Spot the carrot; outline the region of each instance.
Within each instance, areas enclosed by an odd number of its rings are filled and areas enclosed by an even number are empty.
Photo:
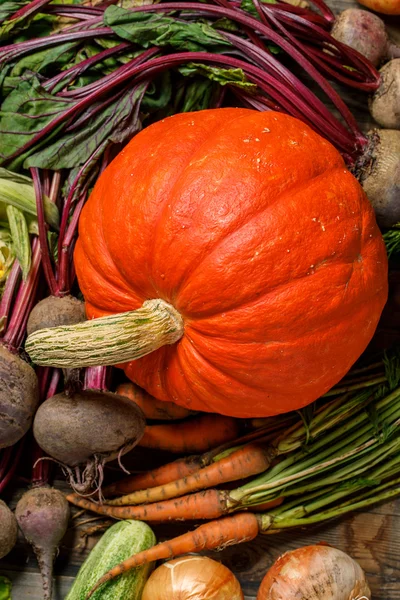
[[[141,388],[130,382],[120,384],[117,388],[116,393],[127,397],[137,404],[141,408],[147,419],[154,420],[174,420],[183,419],[194,414],[193,412],[172,402],[164,401],[159,400],[149,394]]]
[[[179,423],[147,426],[144,435],[140,441],[139,446],[167,451],[175,453],[203,452],[226,442],[236,439],[239,434],[239,420],[230,417],[213,414],[203,414]]]
[[[273,449],[257,444],[249,444],[240,448],[226,457],[209,465],[193,474],[164,485],[135,492],[107,502],[110,505],[133,505],[156,502],[185,495],[195,491],[220,485],[229,482],[240,480],[266,471],[275,455]]]
[[[119,576],[130,569],[163,559],[169,559],[184,554],[198,552],[205,550],[220,550],[228,546],[250,541],[257,536],[261,527],[261,522],[257,516],[248,512],[244,512],[210,522],[202,525],[192,531],[165,542],[160,543],[149,549],[132,556],[114,567],[99,579],[86,597],[87,600],[93,595],[95,591],[107,582]]]
[[[232,503],[228,506],[229,492],[221,490],[212,489],[181,497],[178,499],[174,499],[145,505],[135,506],[111,506],[92,502],[76,494],[70,494],[66,497],[69,502],[75,505],[98,514],[104,515],[116,519],[128,519],[141,520],[149,522],[164,522],[174,520],[181,520],[214,519],[219,517],[226,513],[232,505]]]
[[[127,477],[108,486],[102,490],[104,496],[109,497],[134,492],[138,490],[144,490],[151,487],[160,486],[185,477],[201,469],[204,465],[204,460],[202,456],[189,456],[164,465],[151,471],[137,474]]]

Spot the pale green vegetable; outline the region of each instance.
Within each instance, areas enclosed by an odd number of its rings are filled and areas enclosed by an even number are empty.
[[[85,600],[87,594],[97,582],[99,578],[115,566],[132,555],[152,547],[157,542],[153,531],[147,524],[139,521],[125,520],[116,523],[109,528],[91,552],[81,567],[70,591],[65,600]],[[122,576],[108,582],[93,594],[92,600],[140,600],[144,586],[153,568],[153,563],[129,571]]]

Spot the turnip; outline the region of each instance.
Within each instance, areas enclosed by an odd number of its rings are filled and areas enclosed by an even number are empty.
[[[383,127],[391,129],[400,129],[400,58],[389,61],[380,70],[382,80],[380,86],[373,96],[370,102],[370,111],[375,121]]]
[[[11,551],[15,544],[17,539],[17,522],[13,512],[8,507],[1,499],[0,501],[0,559],[7,555]]]
[[[65,325],[69,325],[81,322],[86,320],[84,303],[73,296],[67,295],[61,297],[55,296],[50,296],[45,298],[35,305],[30,314],[27,325],[27,331],[28,335],[40,329]]]
[[[22,438],[31,426],[34,414],[39,402],[38,382],[35,372],[31,366],[17,355],[12,353],[4,346],[0,344],[0,448],[4,448],[12,445]]]
[[[337,40],[347,45],[356,50],[370,60],[373,65],[376,66],[385,60],[394,58],[400,56],[400,48],[394,44],[389,40],[384,22],[378,16],[364,10],[351,8],[342,12],[336,20],[331,32],[332,36]]]
[[[375,210],[377,221],[381,227],[391,227],[400,221],[400,131],[396,130],[383,129],[374,130],[368,134],[369,143],[364,153],[357,163],[355,169],[355,173]]]
[[[130,450],[140,441],[145,429],[145,418],[140,408],[127,398],[113,393],[90,390],[70,394],[60,393],[47,400],[39,407],[34,420],[33,429],[34,437],[41,448],[51,457],[60,463],[68,474],[71,484],[78,493],[86,493],[94,481],[98,478],[98,487],[101,486],[104,463],[121,456]]]
[[[18,524],[26,539],[32,546],[36,556],[42,577],[43,585],[43,600],[51,600],[53,584],[52,579],[53,565],[58,549],[59,544],[66,532],[70,513],[68,502],[60,491],[45,486],[33,488],[26,492],[19,501],[16,507],[15,514]]]

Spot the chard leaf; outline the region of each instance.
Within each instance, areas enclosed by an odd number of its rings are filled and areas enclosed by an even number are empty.
[[[7,213],[10,229],[12,241],[16,257],[21,267],[23,279],[25,280],[28,276],[31,264],[31,248],[27,223],[23,212],[10,204],[7,208]]]
[[[115,33],[120,37],[146,48],[153,46],[164,47],[170,47],[178,50],[195,51],[222,52],[232,45],[209,25],[205,23],[193,22],[182,22],[167,16],[156,14],[140,12],[132,12],[111,4],[106,10],[103,17],[104,24],[112,28]]]
[[[5,0],[7,1],[0,2],[0,23],[6,20],[12,15],[24,6],[28,4],[30,0],[9,1]]]
[[[67,65],[74,58],[75,52],[78,42],[69,42],[41,50],[27,55],[22,58],[16,63],[9,76],[15,77],[19,77],[26,71],[31,71],[35,73],[45,73],[50,69],[60,70]]]
[[[24,163],[24,168],[37,167],[57,170],[64,168],[71,169],[85,163],[93,156],[98,157],[109,143],[119,143],[133,136],[140,128],[140,122],[138,114],[141,99],[146,88],[146,84],[140,84],[124,93],[108,104],[103,100],[94,104],[82,112],[63,135],[30,156]],[[97,109],[103,104],[101,110]]]
[[[232,85],[249,91],[258,89],[256,85],[248,81],[246,76],[242,69],[238,68],[231,68],[227,69],[198,63],[189,63],[183,66],[178,69],[181,74],[185,76],[202,75],[207,78],[222,85]]]
[[[12,206],[36,218],[37,213],[36,208],[36,199],[32,180],[29,177],[11,172],[3,168],[0,168],[0,218],[6,218],[6,206]],[[44,212],[46,220],[53,228],[57,229],[59,224],[59,212],[57,206],[49,201],[45,196],[44,201]]]
[[[55,97],[44,90],[36,78],[32,78],[30,81],[26,80],[21,82],[7,97],[2,104],[0,111],[0,136],[2,141],[0,149],[0,165],[4,164],[6,160],[16,152],[22,150],[25,144],[33,138],[35,134],[41,131],[57,117],[73,105],[73,101]],[[13,159],[9,166],[12,170],[19,171],[25,158],[38,149],[37,145],[22,155]],[[51,139],[57,136],[59,128],[55,128],[46,138],[41,141],[40,145],[48,145]]]
[[[212,106],[219,86],[218,86],[211,81],[206,79],[196,79],[185,86],[181,100],[175,112],[189,112],[207,109]]]

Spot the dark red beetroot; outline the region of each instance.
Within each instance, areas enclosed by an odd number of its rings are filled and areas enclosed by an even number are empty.
[[[35,305],[30,314],[27,324],[27,334],[29,335],[35,331],[45,328],[76,324],[86,319],[84,303],[73,296],[66,295],[61,297],[55,296],[50,296],[45,298]]]
[[[35,416],[33,427],[34,436],[38,444],[47,454],[60,463],[68,473],[71,484],[77,492],[87,493],[95,479],[101,487],[104,463],[120,457],[134,447],[143,436],[146,424],[143,413],[138,406],[127,398],[113,393],[91,390],[85,390],[80,392],[70,394],[60,393],[46,400],[39,408]]]
[[[0,345],[0,448],[4,448],[12,445],[22,438],[31,426],[34,414],[39,402],[38,382],[33,368],[16,354],[11,353],[6,347]]]
[[[355,173],[375,210],[377,221],[381,227],[388,228],[400,222],[400,131],[387,129],[372,130],[368,135],[369,143],[363,154],[357,163],[355,169]]]
[[[339,41],[351,47],[370,60],[375,67],[382,62],[400,55],[400,49],[389,40],[384,22],[376,15],[364,10],[351,8],[342,12],[336,20],[331,32],[332,36]]]
[[[18,524],[26,539],[32,546],[38,562],[43,582],[43,600],[51,600],[53,585],[52,577],[54,560],[57,553],[59,544],[66,532],[70,513],[69,506],[63,494],[59,491],[49,487],[37,487],[26,492],[18,502],[15,513]]]
[[[13,513],[4,502],[0,499],[0,559],[7,555],[11,551],[15,544],[17,539],[17,522]]]
[[[389,61],[380,70],[382,79],[381,84],[373,96],[370,102],[370,110],[371,114],[377,123],[383,127],[391,129],[400,129],[400,58]]]

